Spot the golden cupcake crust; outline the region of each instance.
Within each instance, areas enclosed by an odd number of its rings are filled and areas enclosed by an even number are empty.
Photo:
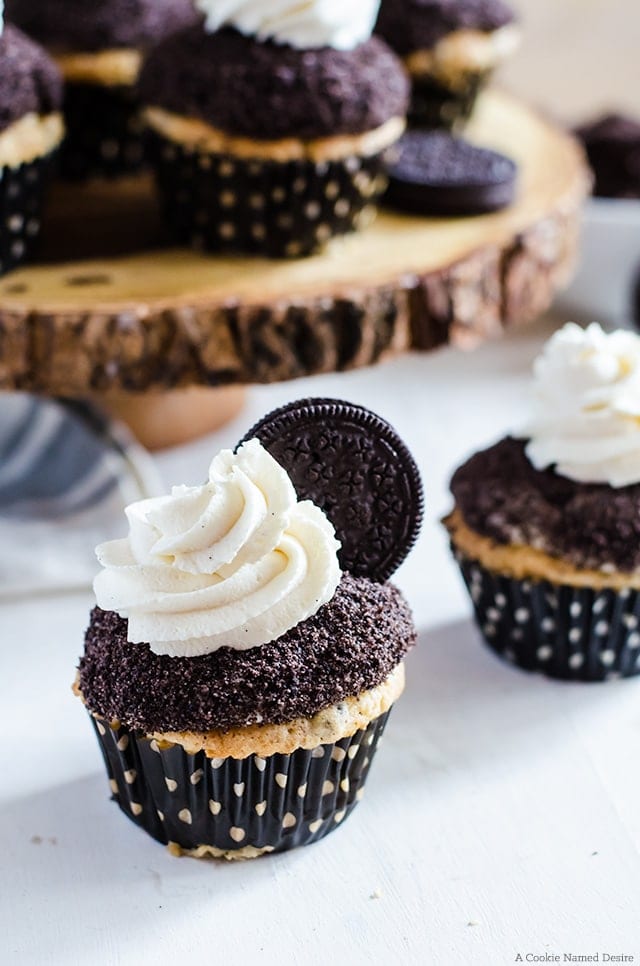
[[[627,588],[640,589],[640,574],[612,573],[590,569],[579,569],[569,561],[556,557],[530,546],[519,544],[501,544],[476,532],[466,524],[460,510],[456,508],[443,522],[450,534],[454,547],[468,558],[476,561],[489,570],[519,580],[544,580],[575,587],[588,587],[596,589],[614,589],[619,590]]]

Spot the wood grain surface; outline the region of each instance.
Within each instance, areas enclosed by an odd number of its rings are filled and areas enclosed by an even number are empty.
[[[500,213],[474,218],[434,219],[382,212],[371,228],[333,244],[326,253],[308,259],[283,261],[202,255],[169,249],[115,258],[30,267],[0,281],[0,387],[63,394],[117,390],[144,392],[154,388],[282,381],[314,373],[362,367],[410,347],[430,349],[447,342],[467,345],[501,333],[506,327],[527,322],[545,310],[570,271],[576,253],[579,215],[589,182],[582,156],[573,139],[509,96],[489,91],[482,99],[468,136],[481,143],[504,151],[516,159],[520,166],[517,202]]]

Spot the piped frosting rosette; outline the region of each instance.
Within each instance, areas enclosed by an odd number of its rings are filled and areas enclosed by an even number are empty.
[[[263,40],[271,39],[301,49],[309,49],[327,46],[340,50],[351,50],[371,36],[379,12],[380,0],[265,0],[195,0],[196,6],[206,17],[206,29],[212,32],[227,26],[233,26],[242,33]]]
[[[96,552],[103,569],[93,584],[99,606],[128,619],[128,640],[133,643],[147,642],[156,654],[177,657],[196,657],[227,647],[242,650],[269,643],[315,613],[333,597],[341,575],[337,555],[340,545],[325,514],[310,501],[299,502],[288,474],[255,438],[243,444],[236,453],[224,450],[212,462],[207,484],[196,487],[176,486],[169,496],[137,502],[128,507],[129,537],[100,545]]]
[[[604,484],[617,488],[640,482],[640,336],[630,331],[618,330],[608,334],[596,322],[585,329],[571,323],[566,325],[553,336],[535,363],[535,396],[534,412],[526,433],[530,440],[526,452],[533,465],[541,470],[553,465],[559,474],[581,483]]]

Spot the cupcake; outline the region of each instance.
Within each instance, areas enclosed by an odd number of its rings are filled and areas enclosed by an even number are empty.
[[[382,0],[376,31],[403,59],[414,85],[409,120],[416,126],[453,128],[466,122],[471,115],[478,95],[493,73],[519,46],[520,34],[513,13],[503,0]]]
[[[487,644],[502,657],[528,670],[538,670],[554,678],[592,681],[640,673],[640,335],[620,330],[608,335],[596,324],[584,330],[570,323],[550,340],[535,366],[535,405],[529,427],[519,437],[508,437],[478,453],[456,471],[451,484],[456,507],[445,522]]]
[[[403,132],[408,101],[408,82],[401,63],[380,39],[370,37],[377,8],[376,0],[363,0],[358,4],[327,4],[317,0],[302,5],[292,0],[280,3],[275,14],[270,0],[220,4],[212,0],[198,0],[207,20],[162,42],[147,57],[140,77],[140,98],[146,106],[145,118],[152,135],[157,179],[167,221],[177,241],[207,250],[234,250],[277,257],[307,255],[324,247],[331,237],[348,233],[371,222],[378,200],[386,187],[385,152]]]
[[[175,854],[247,859],[317,841],[339,826],[362,796],[365,779],[392,706],[404,688],[403,659],[417,638],[408,605],[387,578],[411,547],[419,529],[422,510],[421,484],[413,459],[390,427],[365,409],[325,400],[307,400],[272,414],[255,427],[235,451],[222,451],[213,461],[206,485],[174,488],[169,496],[136,503],[128,508],[129,536],[97,548],[103,569],[94,582],[98,605],[91,617],[75,687],[90,714],[103,753],[113,798],[124,813]]]
[[[54,160],[64,133],[64,126],[60,109],[62,98],[62,82],[59,72],[44,50],[11,25],[3,27],[0,4],[0,217],[3,229],[0,235],[0,275],[19,265],[27,258],[40,231],[42,203]]]
[[[595,180],[593,195],[597,197],[625,199],[640,199],[640,122],[634,118],[615,114],[608,114],[576,129],[575,134],[584,145]]]
[[[197,19],[190,0],[45,0],[6,0],[7,18],[42,44],[54,57],[63,74],[66,83],[64,109],[68,134],[61,156],[61,174],[68,179],[77,180],[95,176],[114,177],[139,171],[144,161],[142,132],[135,92],[143,51],[151,44]]]

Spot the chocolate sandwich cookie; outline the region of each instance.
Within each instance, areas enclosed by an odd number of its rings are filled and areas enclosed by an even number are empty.
[[[82,180],[91,176],[116,177],[138,171],[144,164],[144,146],[135,89],[143,51],[170,33],[196,21],[198,17],[190,0],[94,0],[90,3],[79,0],[7,0],[5,7],[8,18],[45,47],[55,59],[65,79],[64,113],[68,132],[60,158],[61,175],[71,180]]]
[[[400,62],[382,41],[373,37],[349,51],[326,46],[306,50],[248,36],[229,26],[211,33],[199,25],[168,38],[148,55],[141,74],[139,90],[150,132],[158,183],[167,221],[177,240],[210,250],[234,250],[278,257],[307,255],[322,248],[334,235],[347,233],[372,220],[377,200],[386,186],[384,152],[402,133],[408,100],[408,83]]]
[[[617,114],[611,114],[576,129],[575,133],[582,142],[586,150],[588,159],[595,176],[594,194],[599,197],[640,199],[640,124],[637,120]]]
[[[62,100],[62,79],[56,66],[43,49],[10,24],[6,25],[0,37],[0,220],[3,227],[0,233],[0,275],[17,266],[28,257],[39,234],[43,200],[64,131],[60,108]]]
[[[252,428],[245,439],[258,438],[263,445],[288,472],[300,498],[310,499],[322,508],[333,524],[341,544],[340,556],[341,566],[354,575],[384,582],[394,573],[413,547],[422,526],[424,502],[420,473],[413,457],[394,429],[386,422],[365,408],[336,400],[306,399],[283,407],[266,417]]]
[[[409,120],[415,126],[452,128],[462,124],[470,117],[479,94],[495,71],[519,46],[520,34],[513,12],[502,0],[382,0],[376,31],[403,59],[412,81],[413,89]]]
[[[113,799],[131,820],[176,854],[244,859],[317,841],[340,826],[362,796],[368,771],[392,706],[404,688],[404,657],[417,641],[411,613],[400,592],[378,576],[351,575],[338,560],[339,545],[332,522],[311,495],[321,493],[342,530],[347,550],[360,536],[376,566],[389,559],[391,533],[376,521],[387,516],[397,525],[399,546],[407,550],[407,533],[413,534],[415,511],[421,489],[403,445],[378,416],[347,404],[323,400],[300,402],[267,417],[236,450],[217,454],[204,487],[176,487],[169,496],[129,506],[129,537],[100,546],[97,553],[103,568],[94,584],[98,605],[92,613],[74,689],[89,711],[104,758]],[[274,431],[283,436],[282,464],[260,440],[262,436],[275,450]],[[358,493],[369,517],[364,531],[353,505]],[[382,554],[370,540],[377,531],[385,544]],[[401,511],[412,521],[405,528]],[[295,466],[295,482],[286,469]]]
[[[389,167],[390,183],[385,199],[388,205],[413,213],[443,216],[465,216],[482,214],[499,210],[512,204],[515,198],[517,179],[517,165],[510,159],[496,152],[480,148],[444,132],[425,132],[411,131],[404,135],[394,150],[394,158]]]

